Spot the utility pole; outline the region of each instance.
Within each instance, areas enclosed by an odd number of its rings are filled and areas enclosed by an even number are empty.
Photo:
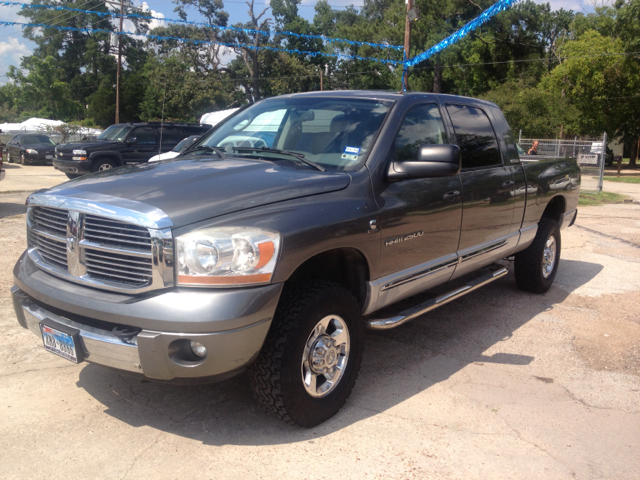
[[[407,13],[405,26],[404,49],[404,58],[405,62],[409,57],[410,53],[410,43],[411,23],[409,17],[409,12],[413,7],[413,0],[405,0],[407,7]],[[403,85],[403,90],[408,90],[408,71],[405,65],[403,71],[403,75],[402,79]]]
[[[115,123],[118,124],[120,119],[120,100],[121,78],[122,49],[123,16],[124,12],[124,0],[120,0],[120,19],[119,24],[118,47],[117,77],[116,88],[116,102]]]
[[[320,83],[321,91],[323,91],[323,71],[321,67],[320,72]]]

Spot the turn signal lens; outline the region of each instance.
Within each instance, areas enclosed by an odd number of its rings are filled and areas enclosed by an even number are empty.
[[[176,237],[176,255],[178,266],[178,285],[220,286],[245,285],[269,282],[275,269],[280,242],[280,236],[277,232],[240,227],[222,227],[202,230]]]

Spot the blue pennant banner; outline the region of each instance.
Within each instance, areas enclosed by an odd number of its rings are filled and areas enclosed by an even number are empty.
[[[485,23],[494,16],[500,12],[509,8],[519,0],[500,0],[486,10],[479,16],[465,25],[460,29],[439,43],[422,53],[412,58],[407,60],[404,64],[406,68],[414,66],[438,53],[448,47],[456,43]]]
[[[203,26],[222,31],[235,31],[247,34],[258,34],[268,37],[274,35],[281,35],[300,38],[320,40],[329,43],[340,43],[355,46],[367,46],[375,48],[390,49],[402,51],[404,47],[396,45],[374,43],[327,37],[322,35],[299,34],[286,31],[278,31],[274,32],[270,31],[221,26],[205,23],[160,17],[148,16],[136,14],[127,14],[121,16],[124,18],[164,21],[164,22],[185,24],[195,26]],[[57,5],[32,4],[20,2],[1,1],[0,6],[19,6],[26,9],[48,9],[62,11],[70,11],[90,14],[105,17],[118,18],[122,15],[112,12],[101,12],[90,10],[86,10]]]
[[[26,23],[6,21],[0,21],[0,26],[10,26],[15,25],[25,28],[31,27],[36,28],[52,28],[61,31],[77,31],[89,33],[98,32],[96,33],[119,34],[134,37],[144,37],[159,41],[175,41],[183,43],[191,43],[195,45],[218,45],[233,48],[244,48],[254,50],[264,50],[306,55],[313,57],[320,56],[331,57],[346,60],[369,60],[385,64],[395,65],[404,63],[400,60],[394,60],[371,57],[365,57],[336,53],[330,53],[307,51],[266,46],[257,46],[239,43],[229,43],[217,41],[213,41],[190,39],[168,36],[163,36],[124,31],[120,33],[105,29],[87,28],[68,27],[36,23]]]

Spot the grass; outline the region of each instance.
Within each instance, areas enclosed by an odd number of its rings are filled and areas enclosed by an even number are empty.
[[[605,204],[614,204],[625,203],[626,200],[630,200],[628,196],[613,193],[605,192],[592,193],[588,192],[581,192],[579,200],[579,206],[595,206]]]
[[[609,181],[621,183],[627,183],[640,184],[640,177],[621,176],[619,177],[605,176],[603,177],[605,181]]]

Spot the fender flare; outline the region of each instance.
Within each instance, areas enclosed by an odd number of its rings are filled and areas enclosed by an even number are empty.
[[[124,164],[121,153],[117,151],[109,150],[102,150],[94,152],[89,154],[89,159],[92,161],[99,157],[105,156],[110,157],[116,157],[118,165],[119,166],[125,165]]]

